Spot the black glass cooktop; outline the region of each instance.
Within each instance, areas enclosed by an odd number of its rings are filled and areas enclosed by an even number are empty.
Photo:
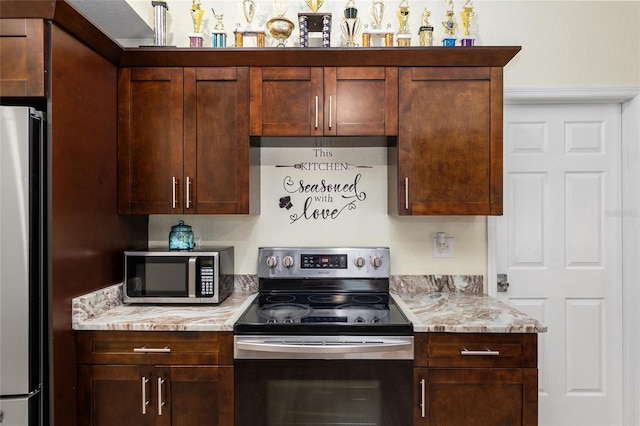
[[[310,334],[379,335],[410,335],[413,331],[411,322],[406,318],[388,293],[300,292],[261,292],[234,325],[234,334],[293,334],[297,335]]]

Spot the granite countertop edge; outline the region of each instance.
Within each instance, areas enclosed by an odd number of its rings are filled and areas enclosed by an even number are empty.
[[[245,279],[236,280],[235,292],[218,305],[126,305],[122,303],[122,282],[73,299],[72,304],[72,329],[79,331],[233,331],[233,325],[257,295],[257,288],[251,278]],[[509,305],[484,293],[475,291],[459,291],[455,288],[436,291],[430,287],[422,291],[409,291],[401,286],[392,286],[392,296],[404,314],[413,324],[414,332],[481,333],[542,333],[548,331],[546,326]]]

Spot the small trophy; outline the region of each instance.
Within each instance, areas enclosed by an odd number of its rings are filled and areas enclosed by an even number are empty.
[[[431,13],[425,6],[421,16],[421,26],[419,32],[420,46],[433,46],[433,32],[434,28],[430,25],[429,20]]]
[[[258,7],[254,0],[242,0],[240,4],[241,9],[246,21],[246,27],[242,28],[239,23],[234,31],[235,43],[235,47],[243,47],[244,43],[244,36],[256,36],[256,47],[265,47],[265,31],[260,28],[252,28],[253,20],[256,14]]]
[[[373,23],[371,25],[372,29],[382,29],[382,21],[384,17],[385,11],[385,6],[383,0],[373,0],[373,1],[370,7],[370,14],[373,19]]]
[[[272,37],[276,39],[277,43],[276,47],[285,47],[285,43],[294,28],[294,23],[284,16],[288,8],[288,0],[273,0],[274,8],[276,13],[276,17],[270,19],[266,24]]]
[[[254,1],[255,0],[243,0],[241,4],[243,14],[245,18],[246,22],[246,27],[251,29],[253,20],[257,11],[258,7]]]
[[[461,14],[460,12],[463,28],[464,34],[461,40],[461,46],[473,46],[474,44],[475,37],[470,34],[470,28],[472,24],[473,19],[475,15],[471,0],[467,0],[463,7]]]
[[[445,34],[443,38],[443,46],[447,47],[454,46],[457,38],[455,34],[457,29],[457,24],[454,19],[455,14],[453,10],[454,7],[453,0],[447,0],[448,7],[445,15],[447,20],[441,23],[445,29]]]
[[[399,21],[398,46],[403,47],[410,46],[410,41],[411,37],[408,26],[409,16],[410,15],[408,1],[406,0],[402,0],[400,4],[397,12],[397,16]]]
[[[202,47],[203,43],[203,37],[200,31],[201,23],[204,12],[200,6],[200,0],[193,0],[190,11],[193,23],[193,32],[188,35],[190,40],[190,47]]]
[[[344,17],[340,25],[341,31],[344,41],[344,47],[357,47],[356,37],[359,35],[361,27],[361,19],[357,16],[358,12],[354,0],[348,0],[348,1],[344,9]]]
[[[212,12],[216,21],[214,25],[214,29],[212,31],[212,47],[226,47],[226,33],[224,27],[223,18],[223,14],[216,14],[214,9],[212,7]]]

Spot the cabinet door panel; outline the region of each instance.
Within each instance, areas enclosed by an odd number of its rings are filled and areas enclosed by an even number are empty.
[[[2,60],[0,60],[0,96],[41,97],[46,96],[45,89],[45,54],[44,21],[40,19],[2,19],[0,26],[0,52],[2,52]]]
[[[228,410],[225,406],[234,401],[228,400],[224,395],[230,391],[229,384],[225,382],[225,375],[220,373],[226,368],[231,371],[231,367],[195,367],[181,366],[179,367],[168,367],[170,379],[171,399],[171,426],[180,426],[207,425],[213,426],[222,425],[232,425],[233,419],[228,417],[232,410]]]
[[[92,398],[90,419],[88,424],[95,426],[132,425],[130,426],[152,425],[155,417],[155,408],[153,390],[153,373],[149,371],[142,371],[139,366],[127,366],[97,365],[91,367],[91,391]],[[149,402],[143,410],[143,386],[145,387],[145,399]],[[143,385],[143,378],[149,380]]]
[[[397,108],[398,98],[397,67],[369,67],[365,68],[339,67],[339,68],[324,68],[325,90],[325,125],[324,134],[346,136],[355,135],[368,136],[397,134]]]
[[[237,68],[197,68],[185,69],[185,179],[190,178],[189,202],[185,201],[185,212],[234,214],[239,213],[249,213],[249,87],[248,68]]]
[[[323,68],[310,67],[263,67],[265,68],[251,68],[251,134],[257,136],[321,136],[323,129]]]
[[[525,380],[524,369],[429,369],[426,385],[427,405],[427,424],[440,426],[470,424],[479,426],[514,425],[527,425],[536,424],[538,417],[531,419],[531,392],[537,392],[537,381]]]
[[[471,214],[484,215],[501,213],[501,189],[502,141],[501,116],[494,111],[502,107],[495,102],[496,97],[501,98],[501,79],[489,69],[477,68],[455,69],[401,69],[400,74],[400,116],[398,149],[399,153],[398,183],[398,211],[402,214],[443,214],[454,215]]]
[[[183,79],[182,68],[152,68],[148,69],[122,69],[119,74],[118,149],[119,192],[119,213],[181,213],[183,208],[181,200],[183,152],[183,110],[182,93]],[[175,178],[176,184],[174,188],[173,182]]]

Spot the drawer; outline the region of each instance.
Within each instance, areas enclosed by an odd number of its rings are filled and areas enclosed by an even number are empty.
[[[78,344],[78,363],[97,364],[120,364],[151,365],[174,364],[221,365],[231,365],[233,361],[233,336],[231,332],[139,332],[117,331],[101,331],[97,332],[78,332],[77,340]]]
[[[416,356],[416,365],[435,367],[513,367],[520,368],[537,366],[537,334],[491,333],[427,333],[426,343],[423,336],[420,347],[422,352]]]

